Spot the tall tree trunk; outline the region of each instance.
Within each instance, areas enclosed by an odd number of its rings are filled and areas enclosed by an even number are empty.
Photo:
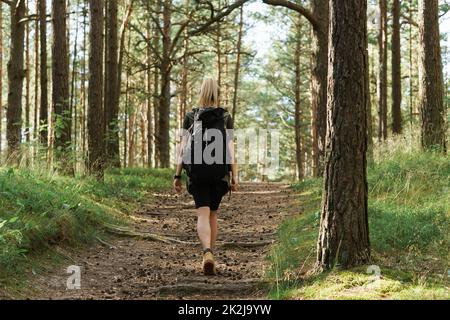
[[[147,158],[147,134],[146,129],[147,131],[146,120],[147,112],[146,107],[146,103],[141,105],[141,108],[139,116],[140,123],[141,143],[141,162],[143,167],[145,167],[147,163],[146,156]],[[144,84],[145,82],[145,73],[143,78]]]
[[[78,149],[78,119],[79,117],[77,103],[78,101],[76,92],[77,72],[78,45],[78,20],[77,18],[75,29],[76,27],[73,49],[73,54],[72,67],[71,78],[70,101],[70,108],[69,106],[70,113],[74,116],[72,121],[73,125],[73,150],[75,155]],[[77,163],[75,162],[74,166],[76,167]]]
[[[372,115],[371,91],[370,80],[370,73],[369,50],[369,44],[366,40],[366,58],[365,65],[366,63],[365,73],[366,71],[365,78],[366,100],[366,114],[367,136],[367,158],[370,163],[373,159],[373,138]],[[367,29],[367,24],[366,27]]]
[[[126,73],[125,96],[125,103],[124,110],[125,108],[124,127],[124,160],[123,158],[124,167],[131,167],[130,161],[127,161],[128,157],[128,150],[129,146],[128,146],[131,142],[129,138],[131,135],[131,130],[133,130],[133,127],[129,126],[130,116],[130,109],[129,105],[130,97],[129,93],[130,83],[130,68],[127,68]],[[131,36],[128,36],[127,47],[127,52],[131,51],[130,50],[131,42]],[[129,62],[129,57],[127,58],[128,62]]]
[[[324,185],[317,262],[318,268],[322,270],[329,269],[338,264],[345,268],[367,262],[370,256],[370,248],[368,222],[367,199],[366,156],[367,139],[366,124],[366,80],[366,52],[367,30],[366,21],[367,0],[349,0],[344,2],[336,0],[330,0],[330,46],[328,88],[328,124],[326,142],[326,157]]]
[[[152,60],[152,54],[151,47],[148,45],[146,49],[146,64],[147,68],[146,75],[146,87],[147,95],[146,99],[147,119],[147,162],[146,166],[150,169],[153,165],[154,135],[153,129],[154,130],[153,122],[154,122],[152,98],[153,93],[152,90],[152,70],[151,66]],[[152,31],[151,25],[151,20],[147,18],[146,31],[146,35],[148,39],[151,39]],[[152,15],[150,2],[147,2],[146,7],[147,13],[149,16]]]
[[[216,66],[217,82],[219,89],[218,104],[220,107],[221,103],[221,94],[220,89],[222,85],[222,50],[221,46],[222,40],[221,38],[222,34],[221,26],[222,27],[221,23],[217,23],[216,26],[216,35],[215,39],[216,55]],[[218,0],[218,6],[220,9],[221,5],[221,0]]]
[[[379,0],[380,13],[379,24],[378,47],[379,45],[379,64],[378,87],[378,117],[379,115],[378,124],[378,137],[379,141],[387,139],[387,0]]]
[[[295,72],[295,139],[296,153],[297,175],[298,180],[300,181],[304,178],[303,157],[302,153],[303,151],[301,133],[301,64],[301,32],[302,32],[300,15],[298,21],[296,25],[296,45],[294,54]]]
[[[327,75],[328,71],[327,67],[328,63],[328,35],[329,5],[328,0],[314,0],[312,3],[312,13],[317,21],[317,25],[313,26],[312,50],[313,54],[312,77],[312,106],[314,123],[313,124],[313,176],[321,176],[323,172],[323,166],[325,150],[325,141],[327,122],[326,124],[327,110]]]
[[[243,10],[243,6],[241,6],[240,9],[239,27],[238,38],[236,48],[236,63],[234,75],[234,89],[233,93],[232,112],[232,119],[235,119],[235,117],[237,109],[238,100],[239,86],[239,78],[241,63],[241,57],[243,30],[243,18],[244,14]]]
[[[128,140],[129,144],[128,149],[128,166],[130,167],[134,167],[135,154],[136,136],[135,124],[136,120],[136,112],[134,109],[130,110],[128,128],[129,126],[128,135]]]
[[[153,114],[152,93],[153,95],[152,88],[152,75],[150,66],[151,60],[151,50],[149,46],[147,48],[147,61],[146,84],[147,95],[146,99],[147,121],[147,162],[146,166],[150,169],[153,165],[153,140],[154,136],[153,129],[154,128],[153,123],[154,119]],[[147,34],[150,38],[150,29]]]
[[[400,4],[400,0],[393,0],[392,13],[393,20],[392,29],[392,128],[393,134],[400,134],[402,130],[402,126],[401,103],[402,98],[401,69],[401,53],[400,30],[400,17],[401,11]]]
[[[157,169],[161,166],[160,161],[159,134],[159,121],[160,97],[159,99],[160,94],[159,90],[160,78],[160,70],[156,67],[154,71],[153,92],[154,97],[153,100],[154,134],[154,142],[155,148],[154,161],[154,165]]]
[[[414,115],[413,106],[414,95],[413,92],[413,46],[412,23],[409,23],[409,40],[408,38],[409,46],[409,73],[408,77],[409,79],[409,115],[410,129],[412,129],[413,123],[413,113]],[[413,9],[412,10],[413,4],[413,0],[409,0],[409,9],[408,7],[409,14],[409,20],[412,21]]]
[[[1,156],[3,138],[2,140],[3,122],[3,70],[3,4],[0,3],[0,154]]]
[[[160,130],[159,125],[159,121],[160,99],[160,81],[161,69],[155,65],[154,71],[153,90],[153,106],[154,128],[154,142],[155,148],[154,161],[154,165],[156,168],[160,167],[160,158],[159,135]],[[159,22],[155,22],[154,32],[153,45],[156,51],[159,52],[160,48],[160,41]],[[161,8],[161,2],[158,0],[156,4],[157,4],[156,11],[159,12]]]
[[[117,92],[119,96],[118,98],[120,103],[120,98],[122,91],[122,80],[123,62],[125,50],[125,45],[126,33],[130,19],[131,14],[133,10],[134,0],[130,0],[128,4],[125,16],[122,22],[120,33],[119,47],[118,66],[118,73]],[[123,166],[126,167],[127,165],[127,136],[128,110],[128,93],[125,100],[125,107],[124,132],[123,136],[124,138],[124,145]],[[129,83],[128,76],[128,69],[127,71],[126,88],[126,92],[128,92]],[[127,45],[130,46],[129,40]]]
[[[55,120],[54,136],[55,146],[55,157],[59,163],[58,167],[62,172],[73,175],[74,171],[71,148],[71,120],[72,116],[70,111],[69,74],[69,61],[67,35],[67,25],[66,18],[67,10],[65,1],[53,0],[52,5],[53,43],[52,44],[52,92],[53,108]]]
[[[223,68],[224,68],[224,73],[223,78],[224,78],[223,82],[223,86],[224,90],[222,92],[223,100],[220,105],[224,108],[228,108],[229,102],[229,92],[230,88],[229,83],[229,43],[225,38],[224,42],[225,44],[225,48]],[[225,37],[226,37],[227,37],[227,33],[225,33]]]
[[[130,0],[128,5],[127,8],[125,16],[121,26],[120,35],[119,53],[118,60],[118,74],[117,91],[119,95],[119,100],[120,100],[122,76],[123,65],[123,61],[125,49],[125,37],[129,22],[131,14],[133,10],[133,8],[134,0]]]
[[[104,107],[105,113],[106,137],[106,160],[109,166],[120,167],[119,134],[119,120],[118,122],[119,106],[118,77],[118,8],[118,0],[110,0],[107,5],[107,39],[105,78],[105,103]]]
[[[43,146],[46,147],[48,146],[48,85],[47,62],[47,12],[46,1],[39,1],[39,14],[40,36],[40,104],[40,112],[39,116],[40,126],[40,141]]]
[[[8,64],[8,86],[9,90],[8,95],[7,124],[8,160],[14,163],[18,163],[20,156],[19,157],[21,139],[22,119],[22,97],[24,72],[24,46],[25,24],[20,22],[25,16],[26,7],[25,0],[13,0],[11,6],[11,21],[10,30],[11,34],[10,57]]]
[[[172,0],[164,0],[163,11],[163,28],[161,72],[161,87],[159,107],[159,122],[158,145],[160,160],[160,166],[166,168],[170,166],[170,142],[169,138],[170,120],[170,99],[171,101],[170,86],[171,60],[170,56],[171,40],[171,26]]]
[[[430,150],[438,149],[443,152],[446,152],[446,125],[445,120],[446,116],[446,112],[443,101],[443,89],[444,87],[443,80],[439,26],[439,11],[438,0],[427,0],[425,5],[425,0],[419,0],[419,53],[420,57],[419,62],[419,91],[421,122],[421,142],[423,149]]]
[[[39,30],[39,20],[38,17],[35,21],[34,47],[34,71],[35,69],[34,76],[34,102],[33,135],[34,139],[38,139],[38,127],[39,97],[39,69],[40,63],[39,58],[40,60],[39,53],[39,37],[40,39]],[[37,15],[39,11],[39,1],[35,1],[35,11]],[[36,158],[37,149],[35,144],[33,154],[33,158]]]
[[[88,170],[90,174],[94,175],[99,179],[103,179],[104,175],[104,155],[103,122],[103,56],[103,40],[102,34],[104,29],[103,16],[104,1],[100,0],[89,0],[90,8],[90,30],[89,37],[90,41],[89,64],[89,77],[88,100],[89,107],[88,112],[88,120],[87,124],[88,130]]]
[[[83,56],[82,71],[82,79],[80,88],[81,94],[81,106],[82,114],[80,117],[81,141],[82,156],[85,161],[87,159],[86,155],[86,144],[87,136],[86,132],[87,108],[87,96],[86,92],[87,70],[87,40],[88,34],[87,36],[88,14],[88,10],[86,2],[84,2],[83,11],[83,53],[82,58]]]
[[[30,140],[30,132],[31,128],[30,121],[30,113],[31,109],[30,102],[31,101],[30,96],[30,48],[31,48],[30,41],[30,27],[28,22],[25,25],[25,140],[27,144],[26,160],[28,166],[29,160],[29,152],[28,152]],[[26,11],[25,15],[27,16],[29,15],[28,8],[28,0],[26,2]]]

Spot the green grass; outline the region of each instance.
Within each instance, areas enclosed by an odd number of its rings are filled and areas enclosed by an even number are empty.
[[[126,215],[151,198],[151,192],[169,187],[173,173],[171,170],[133,169],[116,169],[108,171],[104,183],[88,178],[72,178],[46,174],[24,169],[1,168],[0,173],[0,289],[10,286],[12,282],[17,283],[17,278],[33,265],[33,261],[49,254],[51,259],[54,247],[74,248],[92,243],[102,234],[102,225],[106,223],[127,223]]]
[[[448,273],[450,266],[450,163],[449,158],[438,154],[400,151],[390,154],[371,166],[368,171],[369,195],[369,222],[372,251],[372,259],[371,264],[380,266],[381,279],[374,283],[374,275],[366,272],[368,265],[350,270],[334,270],[318,275],[310,275],[306,272],[311,269],[315,261],[316,244],[318,233],[322,179],[313,179],[291,186],[299,195],[300,210],[301,214],[285,222],[279,229],[279,244],[274,248],[269,256],[271,266],[266,275],[270,282],[270,297],[280,299],[450,299],[450,277]]]

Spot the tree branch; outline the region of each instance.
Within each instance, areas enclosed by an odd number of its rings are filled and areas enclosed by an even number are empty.
[[[234,4],[230,5],[226,10],[221,13],[218,14],[213,17],[204,24],[196,29],[190,31],[189,34],[191,36],[196,35],[200,33],[202,33],[208,30],[209,26],[215,23],[216,22],[218,22],[230,14],[236,9],[243,5],[250,0],[237,0]]]
[[[415,27],[418,27],[418,23],[412,19],[411,19],[407,16],[403,14],[401,16],[407,24],[409,24]]]
[[[0,2],[2,2],[10,6],[13,6],[13,2],[8,0],[0,0]]]
[[[292,2],[284,0],[263,0],[264,3],[270,5],[275,6],[279,6],[287,8],[295,11],[299,13],[303,16],[311,23],[314,28],[319,29],[320,27],[319,23],[315,16],[313,15],[311,11],[302,6]]]

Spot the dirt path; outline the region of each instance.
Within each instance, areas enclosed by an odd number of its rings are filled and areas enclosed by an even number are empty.
[[[135,220],[134,227],[136,231],[153,233],[188,242],[186,243],[166,243],[127,237],[115,236],[107,242],[114,247],[103,244],[99,244],[80,254],[72,256],[69,264],[81,266],[81,290],[66,290],[66,267],[51,271],[39,277],[36,289],[38,299],[174,299],[229,299],[264,298],[264,293],[258,286],[266,266],[265,256],[270,246],[270,242],[275,241],[275,232],[282,219],[296,212],[295,197],[285,184],[243,184],[238,192],[234,194],[229,202],[228,195],[222,203],[219,219],[219,246],[215,251],[218,264],[218,276],[206,277],[201,274],[201,248],[197,241],[195,208],[189,195],[178,196],[168,193],[156,194],[150,205],[134,215]]]

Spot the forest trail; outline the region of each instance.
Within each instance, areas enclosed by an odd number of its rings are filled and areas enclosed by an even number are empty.
[[[218,276],[206,277],[201,274],[201,250],[196,233],[196,214],[191,197],[184,191],[181,196],[168,192],[156,194],[142,210],[133,214],[134,228],[137,232],[159,234],[175,240],[167,243],[139,238],[115,235],[105,243],[96,245],[84,252],[70,255],[69,264],[81,266],[81,290],[66,290],[66,283],[68,276],[65,265],[47,272],[37,278],[34,298],[39,299],[231,299],[264,298],[264,291],[259,287],[267,264],[265,257],[271,245],[276,239],[276,229],[285,217],[298,212],[294,193],[286,184],[266,183],[248,183],[240,186],[240,190],[232,194],[231,201],[225,196],[219,214],[219,238],[216,253]]]

